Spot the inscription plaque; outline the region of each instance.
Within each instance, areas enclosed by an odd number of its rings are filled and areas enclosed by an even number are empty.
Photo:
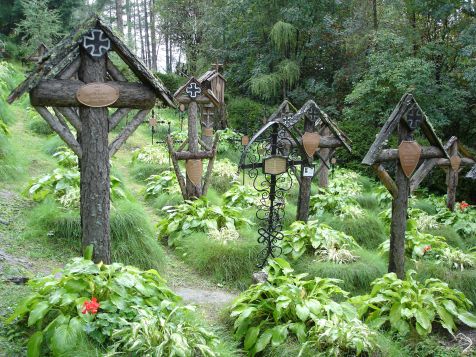
[[[457,155],[455,155],[450,158],[450,162],[451,166],[454,171],[458,171],[460,167],[461,163],[461,158]]]
[[[203,128],[203,132],[204,136],[210,137],[213,136],[213,128]]]
[[[264,159],[263,167],[263,171],[265,174],[278,175],[286,172],[287,170],[287,161],[286,157],[280,156],[273,156],[268,158]]]
[[[82,104],[89,107],[106,107],[116,102],[119,97],[119,90],[114,87],[104,83],[91,83],[80,87],[77,92],[76,95],[77,100]]]
[[[421,147],[417,142],[413,141],[402,141],[398,149],[398,153],[400,161],[400,164],[403,170],[404,174],[408,177],[410,177],[416,168],[418,164],[421,154]]]
[[[243,135],[241,139],[241,144],[244,146],[248,145],[249,141],[249,139],[248,135]]]
[[[202,175],[202,161],[197,159],[190,159],[192,160],[187,160],[186,165],[186,173],[190,181],[196,186],[197,186],[201,185]]]
[[[319,146],[320,142],[320,137],[319,133],[315,132],[305,132],[303,136],[302,137],[302,141],[306,154],[310,157],[312,157],[316,151],[316,150]]]

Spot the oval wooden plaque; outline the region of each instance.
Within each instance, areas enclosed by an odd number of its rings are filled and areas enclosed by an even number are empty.
[[[187,160],[186,165],[186,173],[190,181],[197,187],[201,185],[202,175],[202,161],[200,160],[195,159]]]
[[[158,123],[156,118],[153,117],[149,119],[149,124],[152,128],[153,127],[157,126],[157,122]]]
[[[116,102],[119,97],[119,90],[107,84],[103,83],[91,83],[80,87],[77,92],[76,95],[77,100],[82,104],[89,107],[106,107]]]
[[[184,112],[186,108],[184,104],[182,102],[179,106],[179,110],[182,112]]]
[[[335,165],[337,162],[337,160],[334,156],[331,160],[331,164]]]
[[[417,142],[413,141],[402,141],[398,149],[398,153],[400,161],[400,164],[404,173],[408,177],[410,177],[416,168],[418,164],[421,154],[421,147]]]
[[[203,135],[207,137],[212,137],[213,135],[213,128],[203,128]]]
[[[241,143],[243,147],[244,146],[248,145],[249,141],[249,136],[247,135],[243,135],[241,139]]]
[[[302,142],[307,155],[310,157],[312,157],[316,151],[316,150],[319,146],[320,142],[320,137],[319,133],[315,132],[305,132],[303,136],[302,137]]]
[[[461,165],[461,158],[457,155],[455,155],[450,158],[450,161],[451,167],[454,171],[458,171]]]

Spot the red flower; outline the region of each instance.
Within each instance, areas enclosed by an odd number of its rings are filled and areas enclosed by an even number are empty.
[[[432,249],[430,245],[428,245],[424,247],[423,252],[424,253],[425,253]]]
[[[83,305],[83,308],[82,313],[85,314],[88,312],[95,314],[97,313],[100,306],[99,302],[96,301],[98,300],[94,297],[89,301],[85,301]]]
[[[463,201],[459,204],[459,206],[461,211],[463,211],[470,206],[467,202]]]

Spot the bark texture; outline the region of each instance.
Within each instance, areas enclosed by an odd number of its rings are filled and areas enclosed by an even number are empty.
[[[188,112],[189,117],[188,124],[188,137],[189,153],[197,154],[199,150],[197,121],[198,113],[198,106],[195,101],[191,101],[189,105]],[[188,199],[199,198],[202,194],[202,185],[201,181],[197,186],[192,183],[187,174],[186,181],[186,191]]]

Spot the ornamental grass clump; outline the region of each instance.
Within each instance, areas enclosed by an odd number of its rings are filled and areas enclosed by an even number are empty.
[[[372,331],[359,320],[356,310],[348,303],[337,303],[334,299],[342,300],[349,294],[342,290],[337,284],[340,280],[316,278],[312,280],[304,280],[306,274],[293,275],[293,270],[287,262],[281,258],[270,260],[267,269],[268,281],[254,285],[240,295],[231,307],[231,316],[234,320],[234,333],[236,338],[243,341],[244,349],[252,356],[262,351],[268,346],[278,346],[284,343],[291,336],[297,339],[302,345],[301,351],[310,348],[326,352],[331,351],[338,355],[351,352],[358,355],[362,352],[369,352],[376,348],[375,338],[376,334]],[[340,330],[334,330],[335,325],[341,326]]]
[[[217,337],[192,320],[190,313],[193,308],[181,305],[180,298],[167,288],[166,283],[155,270],[142,271],[134,267],[115,263],[107,265],[80,258],[75,258],[63,268],[59,277],[52,275],[31,280],[28,284],[34,292],[21,302],[6,322],[31,335],[28,341],[28,357],[42,356],[51,354],[55,356],[72,355],[81,349],[86,340],[96,348],[94,355],[125,355],[190,356],[194,355],[217,356],[216,349],[220,343]]]
[[[458,321],[474,328],[476,327],[476,317],[469,311],[474,304],[459,291],[449,288],[448,284],[438,279],[427,279],[422,283],[416,280],[416,271],[409,271],[404,280],[399,279],[394,272],[386,274],[372,283],[372,290],[370,294],[353,297],[348,300],[356,307],[360,317],[370,326],[377,329],[383,327],[397,332],[402,335],[410,334],[423,337],[431,333],[433,324],[438,324],[452,334],[457,330],[456,322]]]

